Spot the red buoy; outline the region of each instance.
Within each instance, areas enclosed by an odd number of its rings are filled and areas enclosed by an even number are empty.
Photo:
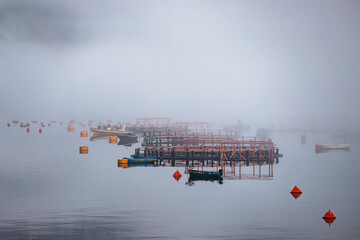
[[[28,127],[26,131],[27,131],[28,134],[30,131],[30,129]]]
[[[39,131],[40,135],[42,133],[42,129],[40,127]]]
[[[173,175],[174,179],[178,181],[182,176],[180,172],[178,171],[176,171]]]
[[[329,225],[335,221],[336,217],[333,212],[331,212],[330,208],[329,211],[325,213],[325,215],[323,217],[324,221],[329,224]]]
[[[290,193],[292,194],[292,195],[295,199],[299,198],[302,193],[302,191],[296,186],[295,186]]]
[[[7,126],[10,127],[10,123],[7,123]]]

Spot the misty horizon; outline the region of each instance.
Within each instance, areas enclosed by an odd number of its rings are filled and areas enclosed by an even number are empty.
[[[360,102],[359,90],[360,62],[360,3],[356,1],[319,1],[308,3],[301,1],[195,1],[107,1],[103,2],[71,1],[1,1],[0,6],[0,36],[1,108],[1,116],[10,118],[115,119],[124,122],[132,121],[138,117],[170,117],[179,121],[226,121],[230,124],[240,119],[246,122],[271,122],[286,118],[309,118],[360,121],[360,112],[356,107]]]

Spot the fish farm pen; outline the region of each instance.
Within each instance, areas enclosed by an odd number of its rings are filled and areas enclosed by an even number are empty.
[[[170,118],[141,118],[136,120],[136,124],[129,124],[128,129],[139,135],[143,138],[142,147],[135,149],[135,153],[131,156],[134,158],[156,158],[155,164],[159,166],[165,165],[193,167],[214,167],[224,169],[229,166],[235,173],[235,168],[239,168],[239,172],[241,177],[241,167],[246,166],[253,166],[254,175],[256,165],[259,169],[259,175],[261,175],[261,166],[268,165],[269,169],[269,177],[273,176],[273,164],[279,163],[279,157],[283,157],[279,153],[279,149],[274,145],[271,139],[263,138],[240,136],[239,132],[235,131],[230,131],[212,130],[209,122],[182,122],[172,123]]]
[[[166,146],[149,146],[135,149],[135,154],[131,157],[138,158],[145,158],[152,157],[157,159],[156,164],[161,165],[165,162],[170,163],[173,167],[177,164],[183,164],[186,166],[194,166],[198,165],[211,167],[218,166],[222,168],[228,166],[233,167],[240,166],[258,165],[260,166],[265,164],[269,165],[269,175],[273,175],[272,167],[274,163],[278,163],[281,156],[278,148],[273,146],[273,142],[269,140],[231,140],[219,138],[188,138],[183,140],[184,144],[180,145]]]
[[[189,134],[186,132],[179,132],[167,130],[168,131],[155,130],[150,131],[146,131],[142,132],[143,140],[142,146],[172,146],[189,144],[189,141],[193,145],[201,143],[198,141],[200,140],[202,144],[212,144],[220,142],[224,140],[230,141],[234,141],[239,139],[244,140],[259,140],[259,141],[263,140],[262,138],[250,137],[241,136],[240,138],[235,135],[229,134],[223,135],[219,130],[219,133],[215,134],[212,132],[208,134],[194,134],[196,133]]]

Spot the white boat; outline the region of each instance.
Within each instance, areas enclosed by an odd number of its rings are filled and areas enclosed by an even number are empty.
[[[107,128],[103,129],[101,128],[94,128],[92,127],[89,129],[93,132],[94,136],[95,137],[100,136],[98,135],[105,136],[109,136],[126,135],[132,135],[132,132],[124,129],[126,129],[126,124],[125,124],[120,128],[122,129],[117,129]]]
[[[316,149],[327,150],[345,150],[350,148],[350,145],[348,144],[316,144],[315,147]]]

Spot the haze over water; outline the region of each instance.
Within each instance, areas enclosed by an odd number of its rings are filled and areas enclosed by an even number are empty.
[[[230,121],[237,119],[268,124],[286,117],[306,117],[322,119],[360,120],[360,111],[351,107],[360,104],[359,90],[360,40],[360,3],[356,1],[225,1],[75,1],[20,1],[2,0],[0,4],[0,85],[3,90],[0,98],[1,116],[14,118],[25,117],[36,119],[44,118],[83,119],[118,119],[125,122],[141,117],[171,117],[179,121]]]
[[[90,1],[1,0],[0,8],[0,239],[316,239],[359,239],[360,195],[357,186],[359,182],[360,90],[360,5],[359,1],[156,1]],[[282,130],[285,126],[312,132],[272,133],[270,137],[284,156],[274,167],[274,177],[267,177],[267,167],[263,166],[261,179],[252,179],[252,166],[243,168],[244,178],[235,180],[224,179],[224,183],[196,182],[194,186],[188,186],[184,167],[147,167],[119,168],[116,159],[133,154],[139,143],[129,147],[109,144],[107,140],[91,141],[78,135],[81,130],[89,130],[78,125],[79,121],[95,120],[134,123],[137,117],[171,117],[173,122],[194,121],[212,122],[214,129],[240,122],[252,128],[244,136],[254,136],[257,129]],[[350,151],[316,154],[314,146],[319,143],[351,144]],[[11,123],[14,118],[26,123],[35,120],[46,122],[42,134],[38,134],[39,124],[30,124],[30,132]],[[330,208],[338,218],[330,227],[321,218]],[[296,184],[304,193],[296,201],[289,193]],[[75,118],[75,132],[69,134],[66,123]],[[79,155],[79,146],[89,146],[89,155]],[[177,169],[183,176],[177,183],[172,176]],[[299,144],[302,133],[307,135],[307,145]],[[58,121],[50,127],[46,124],[52,119]]]
[[[273,135],[273,139],[280,148],[280,152],[284,155],[279,164],[274,164],[274,177],[268,179],[267,166],[262,167],[262,180],[256,177],[252,180],[245,177],[240,180],[225,180],[221,185],[214,182],[195,182],[195,186],[186,186],[187,178],[183,167],[148,167],[118,168],[117,159],[132,154],[139,144],[128,147],[111,144],[106,140],[90,142],[88,138],[80,138],[78,132],[68,133],[65,125],[61,126],[55,124],[50,127],[46,127],[40,136],[35,127],[27,134],[24,128],[14,127],[1,127],[0,198],[1,203],[0,232],[0,239],[144,239],[148,238],[183,239],[355,239],[360,236],[358,225],[360,192],[356,190],[356,184],[359,180],[359,145],[351,145],[351,152],[343,152],[315,154],[313,144],[329,140],[329,136],[319,135],[308,136],[306,145],[300,145],[300,134]],[[336,214],[337,218],[330,228],[321,218],[329,208]],[[304,193],[296,201],[289,192],[297,184]],[[89,155],[80,155],[78,151],[81,145],[89,146]],[[178,169],[184,176],[177,182],[172,176]],[[243,174],[251,175],[253,167],[243,167]]]

